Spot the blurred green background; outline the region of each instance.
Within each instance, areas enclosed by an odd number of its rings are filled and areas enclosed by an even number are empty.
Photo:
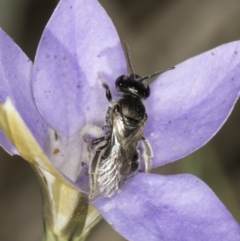
[[[186,59],[207,50],[227,42],[240,39],[240,4],[238,0],[213,0],[209,1],[173,0],[166,1],[160,0],[100,0],[115,24],[121,39],[126,39],[130,46],[133,64],[136,72],[142,75],[146,75],[168,66],[173,66]],[[188,157],[160,168],[153,172],[168,173],[191,173],[199,177],[208,184],[227,207],[239,223],[240,220],[240,104],[238,103],[228,121],[220,131],[208,144]],[[0,241],[40,241],[42,233],[41,204],[41,197],[37,181],[29,165],[18,157],[9,157],[4,151],[0,149]],[[58,1],[54,0],[0,0],[0,27],[4,29],[24,51],[33,60],[38,42],[44,27]],[[113,230],[106,222],[102,221],[93,231],[87,240],[92,241],[98,240],[111,241],[121,241],[125,240]]]

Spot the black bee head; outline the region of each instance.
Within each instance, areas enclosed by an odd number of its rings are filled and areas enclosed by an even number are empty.
[[[143,82],[141,77],[139,75],[133,74],[129,74],[131,75],[123,75],[118,77],[115,82],[116,88],[118,92],[133,94],[141,99],[145,99],[150,96],[150,89],[147,83]]]

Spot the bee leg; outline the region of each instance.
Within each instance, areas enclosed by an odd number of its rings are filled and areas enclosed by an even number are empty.
[[[131,165],[131,173],[133,173],[133,174],[138,171],[139,164],[138,160],[139,156],[137,151],[136,151],[133,158]]]
[[[141,138],[141,140],[143,149],[143,153],[142,155],[145,165],[145,172],[149,172],[150,167],[151,163],[151,159],[153,156],[153,154],[150,143],[148,141],[143,135]]]
[[[105,140],[105,141],[109,141],[110,137],[110,131],[108,131],[105,136],[100,137],[94,140],[90,143],[91,148],[93,149],[93,147],[94,147],[100,143]]]
[[[91,145],[91,149],[94,149],[92,148],[101,142],[105,139],[104,135],[103,137],[98,138],[92,141],[90,145]]]
[[[102,85],[105,89],[106,91],[106,97],[110,103],[112,101],[112,97],[111,92],[108,85],[107,84],[103,82]]]
[[[131,178],[139,169],[139,162],[138,160],[139,156],[137,151],[136,151],[133,157],[133,159],[131,163],[131,165],[128,176],[127,177],[127,178]]]
[[[93,158],[90,163],[89,170],[89,175],[90,179],[89,180],[90,190],[89,199],[91,200],[93,197],[96,190],[97,184],[97,179],[98,169],[101,157],[100,155],[102,150],[107,146],[108,142],[107,142],[103,145],[99,147],[98,147]]]

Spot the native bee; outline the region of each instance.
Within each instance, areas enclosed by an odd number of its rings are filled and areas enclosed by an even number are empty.
[[[143,159],[145,166],[144,171],[148,173],[153,155],[149,142],[142,134],[143,129],[148,117],[142,100],[144,100],[150,96],[150,90],[149,86],[144,80],[149,79],[173,68],[174,67],[167,68],[148,76],[142,77],[134,73],[131,61],[129,48],[126,42],[123,41],[125,49],[128,66],[130,70],[130,74],[120,76],[116,79],[115,84],[117,91],[123,95],[114,101],[112,98],[111,92],[107,84],[103,83],[102,84],[105,89],[106,97],[110,104],[107,111],[104,128],[107,130],[104,135],[91,141],[91,150],[95,151],[94,155],[89,164],[90,190],[89,198],[92,199],[98,189],[104,196],[111,197],[127,179],[133,176],[139,169],[139,151],[137,147],[140,141],[142,149],[141,158]]]

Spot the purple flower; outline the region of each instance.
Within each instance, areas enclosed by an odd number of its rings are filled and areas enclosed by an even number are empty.
[[[89,154],[80,134],[81,130],[87,123],[102,127],[108,104],[100,80],[108,84],[112,93],[116,98],[115,79],[120,75],[127,74],[126,63],[119,38],[110,19],[96,0],[61,0],[44,31],[35,58],[34,65],[1,29],[0,32],[0,144],[8,153],[20,155],[35,166],[50,184],[61,182],[66,186],[75,190],[79,189],[81,200],[85,205],[87,195],[82,188],[84,173],[82,162],[89,163]],[[240,86],[240,42],[236,41],[219,47],[177,65],[175,69],[160,76],[150,85],[151,95],[145,103],[149,117],[143,132],[151,144],[154,153],[153,168],[176,160],[196,150],[208,141],[221,127],[232,110],[239,94]],[[191,175],[187,174],[165,176],[152,174],[138,173],[121,188],[119,193],[110,198],[99,196],[92,201],[93,204],[110,224],[127,239],[135,241],[144,240],[172,240],[176,241],[195,240],[240,240],[240,231],[239,226],[217,197],[202,181]],[[69,209],[72,209],[72,199],[69,195]]]

